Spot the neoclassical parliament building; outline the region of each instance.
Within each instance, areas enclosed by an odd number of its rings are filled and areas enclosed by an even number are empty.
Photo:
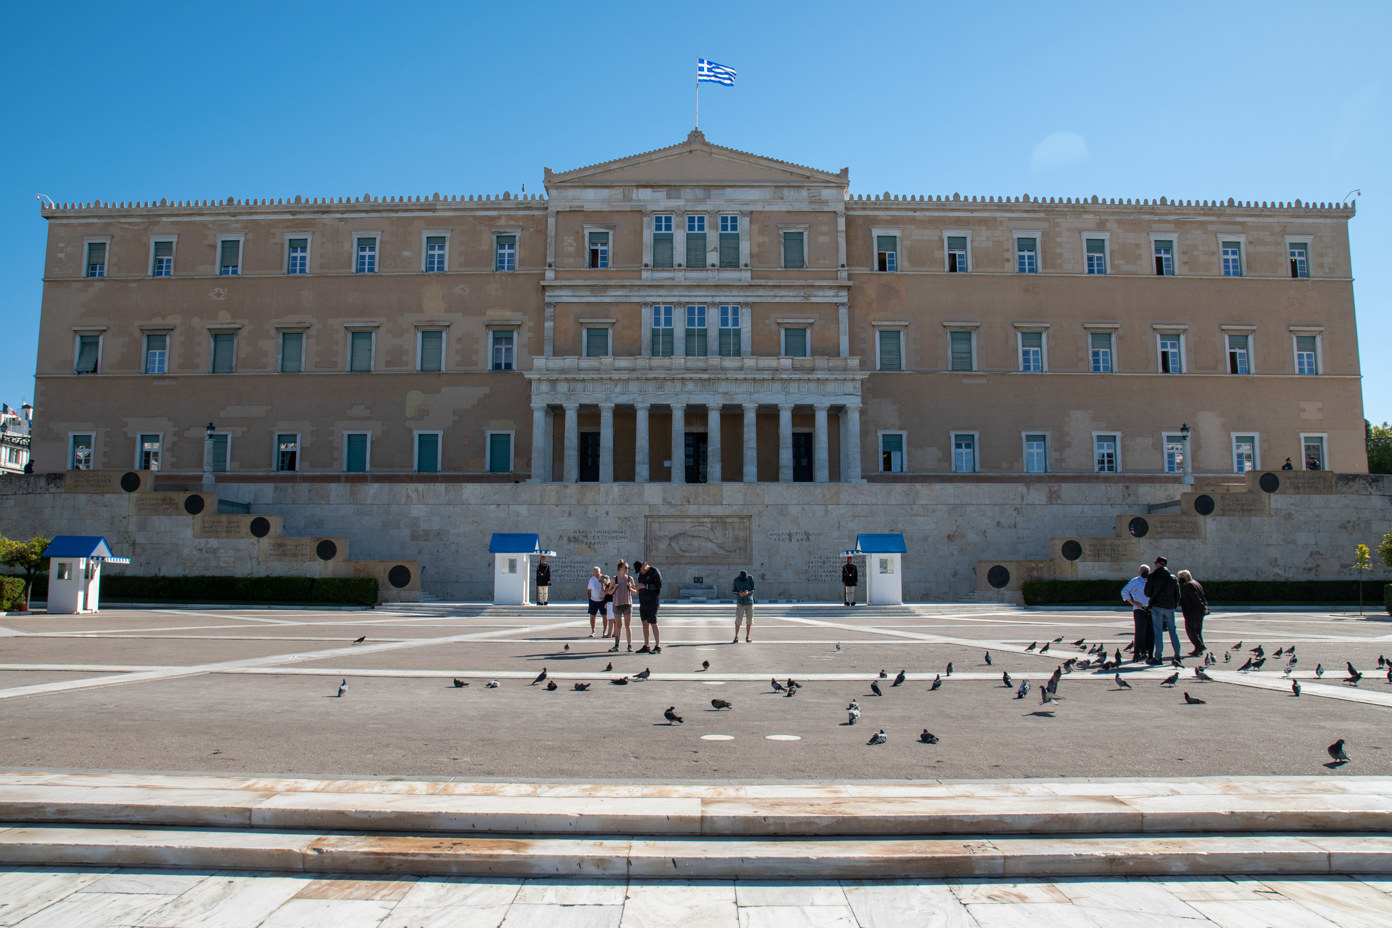
[[[911,481],[945,475],[1089,475],[1103,481],[1170,474],[1231,475],[1254,469],[1367,470],[1347,225],[1354,210],[1345,204],[851,193],[848,169],[834,173],[721,147],[694,130],[681,144],[545,176],[545,195],[399,196],[61,204],[42,209],[49,223],[32,452],[39,472],[92,468],[239,475],[421,475],[421,481],[659,483]]]

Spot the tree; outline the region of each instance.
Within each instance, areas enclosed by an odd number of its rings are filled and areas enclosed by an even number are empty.
[[[1392,568],[1392,532],[1388,532],[1383,538],[1378,549],[1379,557],[1385,566]]]
[[[33,580],[38,575],[47,571],[47,559],[42,556],[50,543],[50,539],[42,536],[36,536],[26,541],[13,541],[0,536],[0,564],[16,567],[24,571],[23,603],[27,610]]]
[[[1356,545],[1354,569],[1365,573],[1372,569],[1371,557],[1368,546],[1363,544]],[[1359,615],[1362,616],[1363,602],[1362,578],[1358,583],[1359,593]]]
[[[1377,474],[1392,474],[1392,427],[1386,422],[1379,426],[1373,425],[1365,419],[1366,442],[1369,472]]]

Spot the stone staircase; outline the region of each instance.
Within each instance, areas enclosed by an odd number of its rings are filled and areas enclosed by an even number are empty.
[[[380,602],[414,602],[420,600],[421,584],[419,561],[351,559],[348,537],[293,536],[285,534],[282,516],[254,514],[249,503],[224,500],[213,489],[156,489],[153,480],[157,475],[148,471],[68,471],[63,492],[126,498],[121,528],[103,530],[112,544],[135,556],[130,572],[201,574],[377,578]],[[141,548],[149,544],[151,550],[177,549],[181,554],[155,565],[140,557]]]
[[[0,774],[0,863],[11,866],[187,867],[310,872],[707,879],[1026,877],[1170,874],[1385,873],[1392,862],[1392,781],[1385,777],[1314,777],[871,784],[666,785],[460,782],[62,773]]]
[[[1263,472],[1250,471],[1241,484],[1214,481],[1197,483],[1177,499],[1149,505],[1146,510],[1116,515],[1113,536],[1050,539],[1047,559],[978,561],[976,593],[977,601],[1022,603],[1022,586],[1027,581],[1041,579],[1079,579],[1081,564],[1091,568],[1090,575],[1130,577],[1141,557],[1140,540],[1202,541],[1206,536],[1209,519],[1233,517],[1258,518],[1271,516],[1271,496],[1276,493],[1325,494],[1335,493],[1335,473],[1326,471],[1297,471]]]

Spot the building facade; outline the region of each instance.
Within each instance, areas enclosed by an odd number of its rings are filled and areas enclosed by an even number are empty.
[[[30,462],[30,430],[32,407],[25,402],[18,411],[6,404],[0,405],[0,474],[21,474],[27,472]]]
[[[828,172],[712,145],[699,131],[668,148],[561,173],[545,171],[545,196],[397,197],[60,205],[42,210],[49,223],[39,352],[33,454],[38,472],[94,468],[315,479],[346,474],[407,475],[423,482],[845,483],[1076,477],[1119,482],[1282,468],[1367,472],[1346,205],[850,194],[848,171]]]

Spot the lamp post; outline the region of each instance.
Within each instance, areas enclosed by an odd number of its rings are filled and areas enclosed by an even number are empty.
[[[1183,455],[1183,471],[1182,484],[1187,485],[1193,485],[1190,437],[1190,427],[1186,424],[1181,425],[1181,440],[1184,446]]]
[[[206,427],[203,460],[203,484],[207,486],[213,484],[213,440],[215,433],[215,425],[210,421]]]

